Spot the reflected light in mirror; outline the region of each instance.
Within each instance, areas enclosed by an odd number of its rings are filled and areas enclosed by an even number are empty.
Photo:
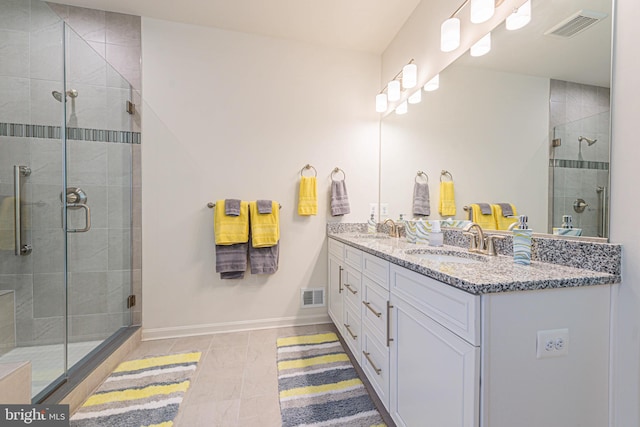
[[[470,48],[470,56],[477,57],[482,56],[488,53],[491,49],[491,33],[488,33],[483,37]]]
[[[444,21],[441,27],[441,50],[444,52],[450,52],[458,48],[460,44],[460,20],[454,17]]]
[[[395,111],[398,115],[406,114],[408,110],[407,100],[398,105]]]
[[[383,93],[379,93],[381,94],[376,95],[376,112],[380,112],[381,113],[386,111],[388,107],[387,95]]]
[[[417,84],[417,64],[410,63],[403,67],[402,76],[402,84],[403,88],[407,89],[415,87]]]
[[[408,99],[408,103],[411,104],[416,104],[420,102],[421,102],[422,95],[421,97],[422,90],[416,90]]]
[[[485,22],[491,18],[494,14],[495,9],[495,5],[494,0],[471,0],[470,13],[470,18],[471,22],[477,24]]]
[[[509,16],[506,19],[505,25],[507,30],[516,30],[521,28],[527,25],[531,20],[531,0],[529,0],[517,9]]]
[[[437,90],[439,87],[439,74],[437,74],[437,75],[427,82],[424,87],[424,90],[428,92]]]
[[[387,86],[388,90],[388,100],[392,102],[398,101],[400,98],[400,82],[397,80],[393,80],[389,82]]]

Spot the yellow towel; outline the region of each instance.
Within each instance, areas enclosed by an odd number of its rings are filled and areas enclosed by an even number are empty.
[[[518,221],[517,216],[517,212],[515,207],[512,203],[510,205],[513,211],[513,217],[504,217],[503,215],[501,206],[496,204],[491,204],[493,214],[496,220],[496,224],[497,230],[508,230],[509,226],[513,223]]]
[[[267,214],[259,214],[256,200],[249,203],[251,223],[251,232],[252,246],[255,248],[275,246],[278,243],[280,235],[279,224],[279,204],[273,200],[271,213]]]
[[[496,220],[493,209],[491,214],[483,215],[480,206],[477,204],[471,204],[470,207],[472,213],[471,220],[481,226],[482,230],[496,230]]]
[[[454,216],[456,213],[456,209],[454,193],[454,183],[451,181],[441,181],[440,184],[439,212],[443,216]]]
[[[318,204],[317,197],[317,184],[316,177],[310,177],[302,176],[300,182],[298,209],[298,214],[302,216],[317,215]]]
[[[249,203],[245,201],[241,201],[240,208],[240,216],[227,216],[225,213],[225,200],[218,200],[215,205],[214,220],[214,227],[215,241],[216,245],[228,245],[248,242],[249,238]]]

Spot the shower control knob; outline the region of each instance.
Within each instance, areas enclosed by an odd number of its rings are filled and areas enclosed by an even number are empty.
[[[32,251],[32,246],[28,244],[26,244],[22,246],[20,250],[20,255],[29,255]]]
[[[576,200],[575,200],[573,204],[573,208],[575,212],[580,213],[584,212],[585,208],[589,206],[585,201],[585,200],[580,198]]]

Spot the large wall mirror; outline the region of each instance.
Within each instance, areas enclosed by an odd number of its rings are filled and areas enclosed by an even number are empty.
[[[473,57],[467,52],[440,74],[440,88],[432,92],[422,92],[422,102],[410,106],[406,115],[388,114],[382,121],[380,202],[388,204],[390,217],[412,217],[413,186],[419,170],[428,174],[431,205],[431,219],[445,218],[438,213],[439,185],[442,170],[447,170],[455,183],[456,219],[466,219],[469,213],[463,209],[474,203],[512,203],[518,214],[528,215],[530,227],[536,232],[551,233],[553,228],[561,226],[563,216],[569,215],[582,236],[608,238],[608,220],[612,7],[611,0],[532,0],[532,21],[522,29],[509,32],[502,23],[492,31],[492,51],[481,57]],[[561,31],[548,32],[559,26]]]

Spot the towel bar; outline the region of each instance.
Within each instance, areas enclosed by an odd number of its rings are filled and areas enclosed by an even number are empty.
[[[214,208],[216,204],[213,202],[208,202],[206,206],[209,208],[213,209]],[[282,207],[279,203],[279,209],[283,208]]]

